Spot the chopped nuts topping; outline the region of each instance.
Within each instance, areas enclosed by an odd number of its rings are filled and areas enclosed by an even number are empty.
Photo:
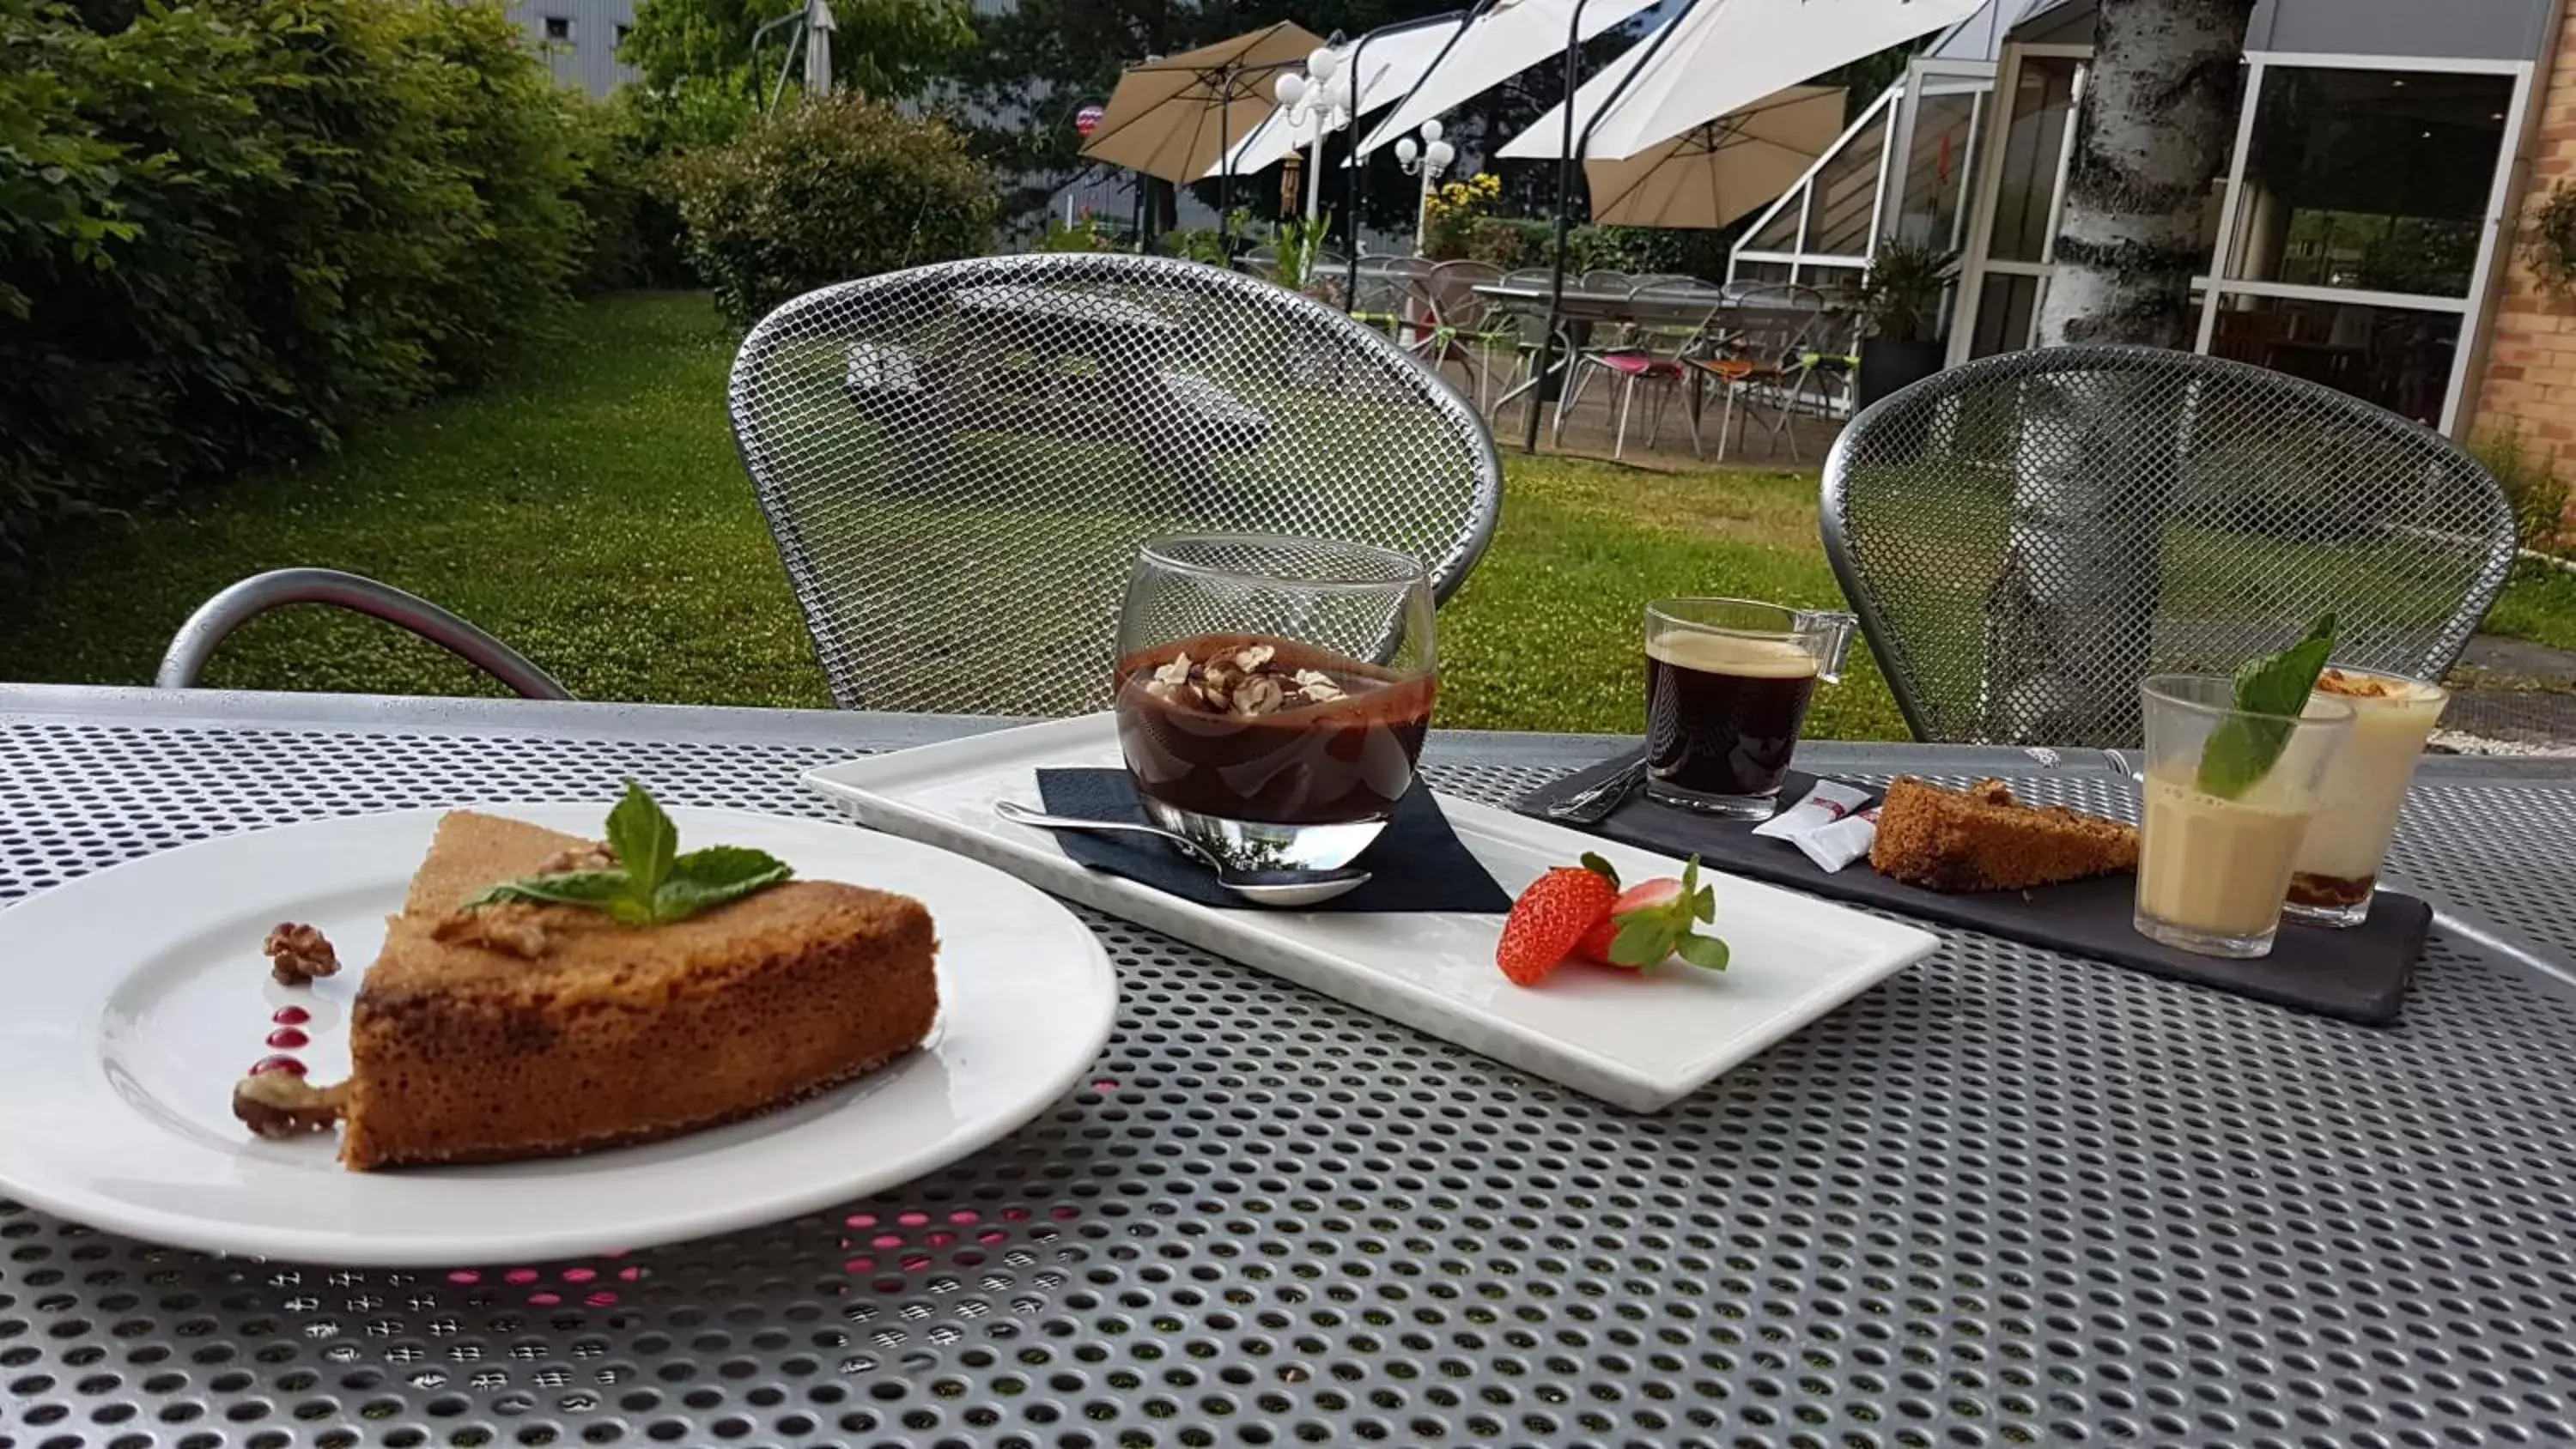
[[[543,915],[538,907],[516,902],[504,902],[449,915],[431,929],[432,938],[445,943],[478,946],[528,960],[540,959],[551,947]]]
[[[281,923],[268,934],[263,949],[270,961],[271,976],[279,983],[292,986],[308,984],[313,978],[334,975],[339,968],[334,948],[317,928],[308,924]]]
[[[291,1072],[270,1072],[244,1077],[233,1090],[232,1113],[260,1138],[283,1139],[328,1131],[341,1119],[346,1103],[348,1083],[317,1087]]]
[[[1194,663],[1186,652],[1152,668],[1143,687],[1148,694],[1167,703],[1248,718],[1345,699],[1349,694],[1331,674],[1310,668],[1289,669],[1279,665],[1276,646],[1255,643],[1203,664]]]
[[[581,845],[567,848],[551,857],[529,874],[542,875],[613,870],[620,868],[620,860],[604,842],[586,842]]]

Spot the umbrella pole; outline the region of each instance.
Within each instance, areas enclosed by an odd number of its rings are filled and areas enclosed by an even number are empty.
[[[1546,380],[1553,357],[1560,320],[1570,222],[1570,199],[1577,149],[1574,120],[1579,83],[1581,22],[1588,0],[1577,0],[1570,17],[1565,54],[1565,100],[1554,236],[1555,248],[1548,312],[1532,376],[1532,388],[1524,444],[1525,452],[1535,453],[1539,429],[1539,411],[1546,394]],[[1561,420],[1565,391],[1561,386],[1556,398]]]
[[[1365,32],[1354,43],[1350,61],[1352,74],[1353,112],[1348,130],[1352,138],[1346,160],[1349,174],[1346,178],[1346,271],[1344,295],[1345,313],[1350,313],[1356,305],[1360,249],[1360,209],[1363,192],[1365,167],[1357,146],[1361,136],[1361,111],[1365,104],[1366,71],[1364,67],[1365,47],[1374,32]]]
[[[1231,266],[1231,254],[1229,245],[1231,161],[1230,106],[1233,95],[1234,77],[1230,66],[1220,77],[1220,157],[1218,206],[1219,216],[1217,230],[1220,254]]]

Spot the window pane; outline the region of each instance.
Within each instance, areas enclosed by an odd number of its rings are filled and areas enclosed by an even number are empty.
[[[2042,278],[1991,272],[1985,277],[1969,352],[1972,358],[2025,349],[2031,345],[2031,329],[2039,302]]]
[[[1907,243],[1947,248],[1959,244],[1958,220],[1970,167],[1973,128],[1982,92],[1925,94],[1919,101],[1901,192],[1901,213],[1892,232]],[[1930,79],[1926,85],[1959,84]]]
[[[1866,256],[1874,213],[1881,158],[1884,149],[1892,107],[1827,160],[1815,177],[1804,252],[1857,257]]]
[[[2511,96],[2510,77],[2294,68],[2267,71],[2246,165],[2245,196],[2228,273],[2230,277],[2459,298],[2467,296]]]
[[[1744,250],[1788,253],[1795,250],[1800,216],[1801,191],[1793,190],[1787,196],[1778,213],[1740,244]]]
[[[1790,263],[1745,261],[1735,264],[1732,273],[1733,280],[1748,282],[1766,282],[1785,283],[1790,281]]]
[[[2058,166],[2072,109],[2077,60],[2060,57],[2025,58],[2018,70],[2005,146],[1989,255],[2008,260],[2039,261],[2045,255]]]
[[[2222,295],[2211,345],[2211,353],[2321,382],[2427,424],[2438,424],[2447,392],[2460,325],[2458,315],[2306,299],[2256,298]]]

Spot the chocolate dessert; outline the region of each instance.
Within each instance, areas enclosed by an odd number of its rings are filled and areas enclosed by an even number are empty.
[[[1242,634],[1196,636],[1137,652],[1121,661],[1114,707],[1126,760],[1139,792],[1171,808],[1230,820],[1288,825],[1325,825],[1384,819],[1410,788],[1434,704],[1436,677],[1401,677],[1384,668],[1291,640]]]

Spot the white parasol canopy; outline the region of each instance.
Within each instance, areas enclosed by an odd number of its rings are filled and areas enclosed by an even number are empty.
[[[836,22],[826,0],[808,0],[806,11],[803,86],[809,95],[821,95],[832,90],[832,70],[831,41]]]
[[[1358,144],[1353,154],[1363,156],[1415,130],[1425,120],[1436,118],[1542,62],[1561,61],[1567,47],[1568,27],[1581,0],[1497,0],[1471,17],[1464,32],[1401,103]],[[1582,6],[1580,38],[1589,39],[1629,19],[1658,0],[1591,0]]]
[[[1357,41],[1333,48],[1347,66],[1355,54],[1368,74],[1355,78],[1353,114],[1360,116],[1398,101],[1412,89],[1467,21],[1456,15],[1386,27]],[[1311,132],[1300,134],[1291,126],[1285,107],[1275,111],[1249,133],[1228,158],[1223,158],[1206,173],[1213,177],[1223,170],[1239,176],[1257,172],[1311,143]]]
[[[1968,18],[1982,8],[1983,0],[1701,0],[1668,24],[1669,33],[1643,40],[1578,89],[1574,100],[1577,146],[1588,158],[1624,159],[1821,73]],[[1554,158],[1564,149],[1564,107],[1560,104],[1497,153],[1506,158]],[[1586,125],[1591,125],[1589,146],[1582,141]]]

